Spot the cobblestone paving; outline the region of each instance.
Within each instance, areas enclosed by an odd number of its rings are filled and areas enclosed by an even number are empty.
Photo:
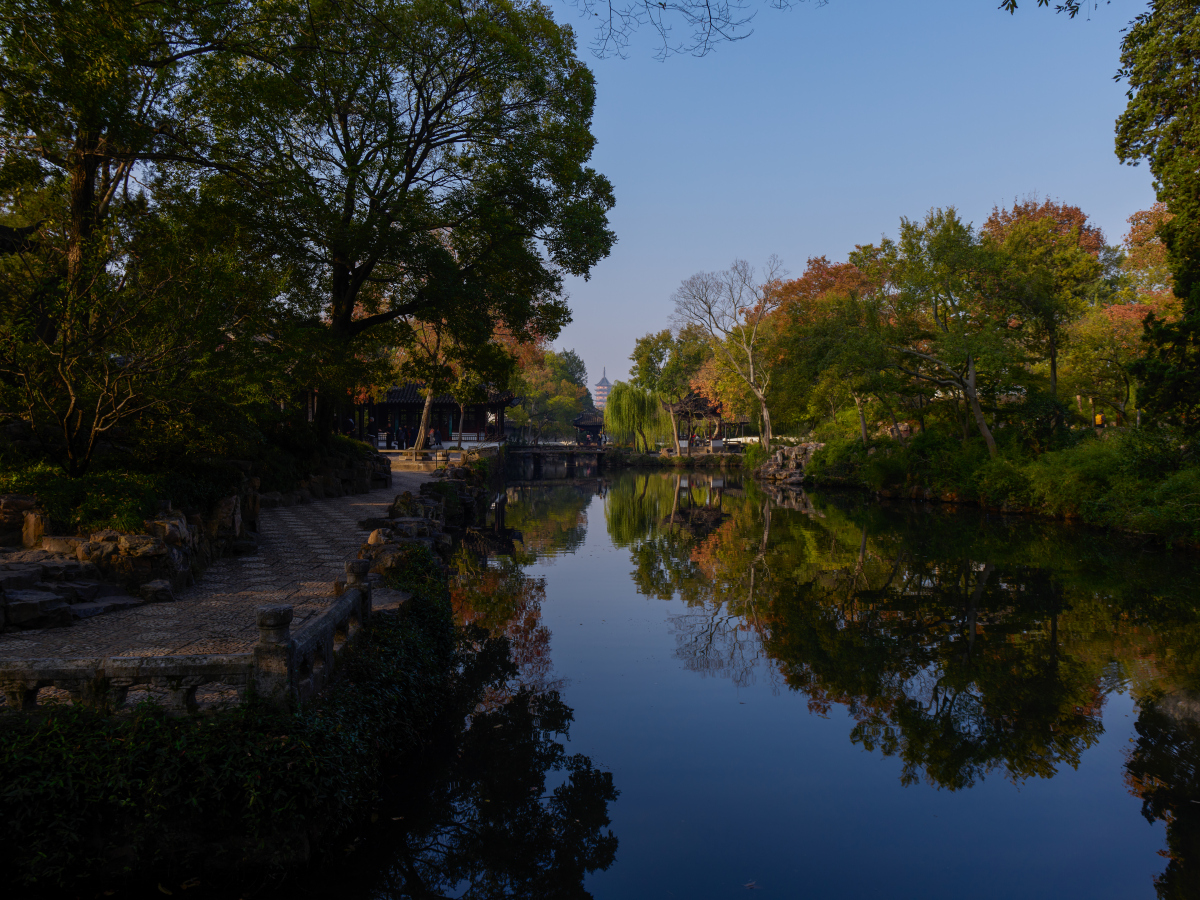
[[[333,581],[345,578],[344,563],[354,558],[367,535],[356,523],[365,518],[381,516],[396,495],[408,489],[416,493],[421,482],[429,480],[426,474],[395,472],[391,488],[285,508],[266,509],[261,512],[258,553],[250,556],[222,558],[212,565],[195,585],[182,591],[174,603],[157,603],[95,617],[65,628],[11,632],[0,636],[0,659],[178,655],[247,652],[257,640],[256,606],[283,602],[294,606],[293,633],[334,600]]]

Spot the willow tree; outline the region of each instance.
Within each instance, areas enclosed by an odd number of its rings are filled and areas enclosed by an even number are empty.
[[[663,408],[659,398],[651,392],[618,380],[612,386],[604,410],[604,421],[605,431],[616,440],[632,439],[635,434],[641,438],[644,452],[651,453],[646,431],[655,436],[665,428]],[[633,441],[636,450],[636,440]]]

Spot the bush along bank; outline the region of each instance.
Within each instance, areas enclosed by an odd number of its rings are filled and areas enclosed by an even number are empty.
[[[981,441],[964,441],[960,433],[933,429],[913,436],[904,444],[889,438],[878,438],[865,445],[860,440],[839,438],[794,449],[795,459],[772,459],[755,471],[756,478],[797,485],[840,486],[869,490],[884,498],[977,504],[993,510],[1076,519],[1090,525],[1139,534],[1169,546],[1200,547],[1200,459],[1193,445],[1177,432],[1166,427],[1103,431],[1098,437],[1090,428],[1065,432],[1053,448],[1044,449],[1025,441],[1020,433],[997,433],[998,455],[992,459]]]
[[[459,691],[464,662],[478,638],[467,639],[453,628],[445,567],[428,549],[414,545],[392,568],[388,584],[412,595],[397,613],[375,615],[367,635],[347,650],[341,677],[317,700],[286,711],[256,702],[211,713],[171,718],[150,702],[117,716],[77,706],[50,707],[35,714],[0,713],[0,769],[6,777],[0,801],[0,864],[18,896],[44,896],[50,889],[84,891],[164,877],[270,877],[317,856],[372,807],[387,776],[420,751],[440,723],[468,713],[474,702]]]

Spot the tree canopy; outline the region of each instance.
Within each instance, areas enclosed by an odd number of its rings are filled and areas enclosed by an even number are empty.
[[[5,411],[25,420],[48,451],[77,475],[89,467],[96,449],[134,418],[187,411],[193,398],[220,396],[252,418],[316,408],[314,427],[328,431],[350,399],[400,373],[398,359],[428,384],[462,382],[464,365],[480,377],[504,379],[504,361],[517,355],[506,333],[539,345],[553,339],[570,317],[563,293],[564,277],[586,275],[616,240],[606,220],[614,199],[608,181],[589,166],[594,80],[577,56],[573,35],[538,4],[501,0],[451,4],[429,0],[332,0],[51,3],[46,0],[0,0],[0,282],[0,387]],[[587,379],[577,356],[566,360],[575,381]],[[427,337],[453,354],[419,352]]]

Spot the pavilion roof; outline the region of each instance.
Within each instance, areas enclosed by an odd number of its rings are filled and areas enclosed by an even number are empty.
[[[588,430],[602,429],[604,420],[602,413],[589,410],[582,413],[572,421],[573,427]]]

